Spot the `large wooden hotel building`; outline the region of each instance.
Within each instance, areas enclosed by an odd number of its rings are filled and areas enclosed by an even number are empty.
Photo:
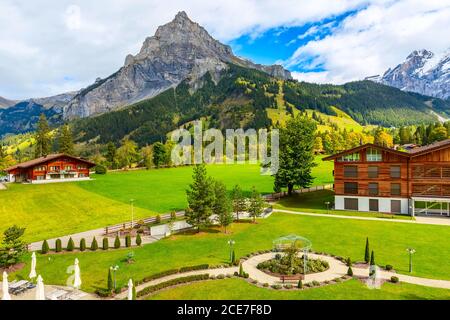
[[[443,141],[404,152],[372,144],[367,144],[356,147],[325,158],[322,160],[334,160],[334,167],[335,210],[350,210],[408,214],[413,215],[431,215],[450,216],[450,139]]]

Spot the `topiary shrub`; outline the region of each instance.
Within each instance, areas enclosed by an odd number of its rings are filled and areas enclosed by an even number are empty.
[[[268,283],[264,283],[263,286],[264,287],[269,287],[269,284]]]
[[[224,279],[225,277],[226,276],[222,274],[218,274],[220,275],[217,275],[217,279]]]
[[[366,241],[365,250],[364,261],[367,263],[369,263],[370,259],[369,241],[368,237],[367,236]]]
[[[319,282],[315,280],[313,280],[312,283],[313,286],[320,286],[320,282]]]
[[[139,233],[138,233],[135,241],[137,246],[141,246],[142,242],[142,239]]]
[[[161,216],[158,214],[155,218],[155,224],[160,224],[161,222]]]
[[[109,292],[112,292],[113,288],[113,282],[111,268],[108,269],[107,287],[107,288]]]
[[[109,248],[109,239],[106,237],[104,237],[102,243],[102,249],[104,250],[108,250]]]
[[[346,260],[346,265],[349,267],[351,267],[352,263],[351,259],[349,256]]]
[[[125,238],[125,243],[126,247],[131,247],[131,236],[129,235],[128,234]]]
[[[388,264],[385,266],[386,271],[387,270],[388,271],[393,270],[393,266]]]
[[[41,253],[43,254],[47,254],[49,251],[50,250],[49,247],[47,240],[44,240],[42,244]]]
[[[239,275],[241,278],[244,274],[242,263],[240,263],[239,268]]]
[[[279,290],[283,287],[280,285],[272,285],[271,287],[276,290]]]
[[[79,248],[81,252],[82,250],[82,252],[86,250],[86,241],[83,237],[80,241],[80,243]]]
[[[171,219],[174,220],[177,218],[176,213],[177,212],[173,211],[171,213]]]
[[[398,283],[399,282],[399,278],[396,276],[392,276],[391,278],[391,282],[394,283]]]
[[[303,287],[303,283],[301,279],[298,281],[297,288],[302,289]]]
[[[70,252],[71,251],[73,251],[75,246],[74,243],[73,239],[70,237],[67,245],[66,250]]]
[[[98,248],[98,243],[95,237],[94,237],[92,241],[90,249],[93,251],[96,251]]]
[[[117,234],[114,242],[114,247],[115,249],[119,249],[121,245],[120,239],[118,235]]]
[[[55,242],[55,252],[61,252],[62,250],[62,243],[60,239],[57,239]]]
[[[293,287],[293,285],[291,284],[285,284],[284,287],[286,289],[292,289]]]
[[[347,275],[351,277],[353,276],[353,272],[351,267],[350,265],[347,271]]]

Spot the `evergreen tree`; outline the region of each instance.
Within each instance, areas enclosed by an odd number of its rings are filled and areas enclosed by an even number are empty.
[[[200,227],[209,225],[209,219],[213,211],[213,207],[215,198],[212,179],[207,176],[206,167],[204,164],[194,166],[193,181],[186,192],[187,194],[188,208],[186,211],[186,222],[196,228],[199,233]]]
[[[57,239],[55,242],[55,252],[61,252],[62,250],[62,243],[61,239]]]
[[[111,268],[108,269],[107,287],[107,288],[110,293],[114,288],[114,286],[112,276]]]
[[[349,266],[347,271],[347,275],[349,276],[353,276],[353,273],[352,268],[353,267]]]
[[[103,238],[102,249],[104,250],[108,250],[109,248],[109,239],[106,237]]]
[[[93,251],[96,251],[98,248],[98,243],[95,237],[94,237],[92,241],[90,249]]]
[[[50,128],[46,116],[43,114],[41,114],[38,122],[35,137],[35,158],[41,157],[47,155],[51,153],[51,145]]]
[[[369,263],[370,256],[369,243],[368,236],[366,239],[365,254],[364,259],[366,263]]]
[[[239,214],[244,211],[246,210],[246,201],[241,189],[239,185],[235,185],[231,193],[232,202],[233,210],[236,215],[237,220],[239,220]]]
[[[314,159],[313,144],[316,127],[314,123],[306,117],[297,116],[288,120],[285,128],[280,129],[279,152],[279,169],[275,174],[274,189],[277,193],[285,186],[288,190],[288,194],[291,195],[295,186],[302,188],[310,186],[313,180],[311,173],[312,168],[315,166]]]
[[[125,238],[125,243],[126,247],[131,247],[131,236],[129,235],[128,234]]]
[[[121,244],[119,236],[117,235],[115,239],[114,246],[115,250],[116,249],[120,248]]]
[[[372,249],[370,260],[370,266],[374,266],[375,264],[374,252]]]
[[[301,279],[299,279],[297,286],[298,289],[302,289],[303,288],[303,284]]]
[[[80,241],[80,245],[79,247],[82,252],[86,250],[86,242],[85,238],[82,238]]]
[[[72,130],[70,126],[66,124],[61,127],[59,132],[58,141],[59,153],[61,153],[69,155],[74,155],[75,153],[74,148],[74,144]]]
[[[66,250],[70,252],[71,251],[73,251],[75,246],[74,243],[73,239],[70,237],[67,245]]]
[[[236,262],[236,258],[234,249],[233,249],[231,257],[231,263],[233,266]]]
[[[166,164],[167,158],[167,153],[165,145],[160,142],[156,142],[153,146],[153,164],[158,168],[161,166]]]
[[[26,248],[26,245],[22,238],[26,228],[21,228],[15,225],[4,231],[2,243],[0,247],[0,267],[7,267],[18,263],[25,252]]]
[[[256,218],[260,216],[264,208],[265,203],[263,199],[259,193],[253,185],[251,196],[249,200],[248,212],[251,217],[253,218],[253,222],[256,222]]]
[[[118,164],[117,155],[117,149],[114,143],[113,142],[109,142],[107,145],[107,151],[105,156],[106,160],[109,164],[109,167],[112,169],[116,169]]]
[[[42,254],[47,254],[49,251],[50,250],[49,247],[47,240],[44,240],[42,244],[41,253]]]
[[[224,232],[227,233],[227,228],[233,221],[233,216],[231,210],[231,206],[230,201],[228,197],[226,187],[224,183],[215,180],[214,185],[214,195],[215,197],[213,207],[213,213],[217,215],[219,224],[221,226],[224,228]]]
[[[135,240],[136,241],[136,245],[139,246],[141,246],[142,242],[142,239],[140,233],[138,233]]]

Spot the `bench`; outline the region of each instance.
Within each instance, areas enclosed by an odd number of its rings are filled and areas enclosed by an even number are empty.
[[[282,283],[285,283],[285,281],[292,281],[296,280],[296,281],[300,280],[304,280],[304,275],[302,274],[294,274],[296,275],[285,276],[287,275],[283,275],[280,277],[280,281],[281,279]]]

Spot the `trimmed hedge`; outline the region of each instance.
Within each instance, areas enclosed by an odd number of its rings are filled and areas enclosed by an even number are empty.
[[[390,279],[392,283],[398,283],[399,282],[399,278],[396,276],[392,276],[391,279]]]
[[[109,248],[109,239],[105,237],[104,237],[102,241],[102,249],[104,250],[108,250]]]
[[[179,269],[179,273],[181,273],[191,271],[200,270],[204,270],[209,268],[209,264],[200,264],[202,265],[198,265],[192,266],[182,267]]]
[[[61,252],[62,250],[62,243],[61,239],[57,239],[55,243],[55,252]]]
[[[41,253],[43,254],[47,254],[49,251],[50,250],[49,247],[47,240],[43,240],[45,241],[42,244]]]
[[[70,237],[66,248],[67,249],[65,250],[70,252],[74,250],[75,246],[73,239]]]
[[[136,297],[140,297],[151,294],[152,293],[168,287],[180,284],[188,283],[196,281],[208,280],[210,275],[206,274],[202,274],[200,275],[195,275],[178,278],[163,282],[153,286],[150,286],[138,292],[137,291]]]
[[[116,236],[114,243],[114,248],[116,249],[120,248],[121,244],[119,236]]]
[[[98,243],[95,237],[94,237],[91,244],[90,250],[92,251],[96,251],[98,248]]]
[[[125,238],[125,243],[126,247],[131,247],[131,236],[129,235],[128,234]]]
[[[80,251],[85,251],[86,249],[86,241],[83,237],[80,241]]]

